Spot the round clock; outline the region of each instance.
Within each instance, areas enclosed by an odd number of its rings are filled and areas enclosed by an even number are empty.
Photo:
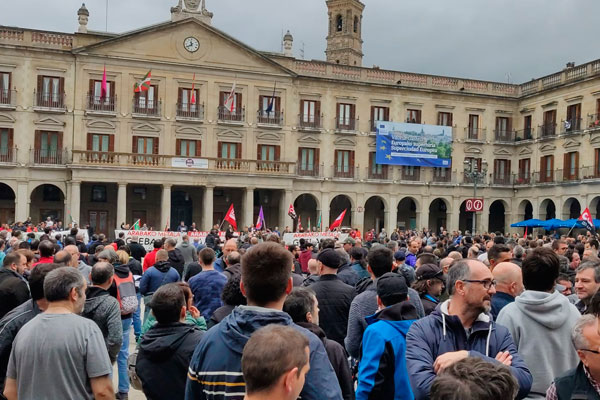
[[[194,37],[189,37],[184,40],[184,47],[188,52],[192,53],[196,52],[199,48],[200,45],[198,40]]]

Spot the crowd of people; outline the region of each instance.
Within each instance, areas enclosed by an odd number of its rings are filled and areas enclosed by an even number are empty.
[[[125,242],[123,235],[111,241],[104,235],[93,235],[86,245],[76,228],[66,236],[54,236],[56,226],[39,237],[20,230],[0,231],[0,386],[5,399],[127,399],[132,386],[150,399],[357,399],[600,399],[600,293],[599,241],[590,234],[575,237],[543,236],[534,238],[494,234],[473,235],[456,232],[399,231],[348,235],[344,240],[324,239],[317,242],[301,239],[297,245],[285,245],[279,232],[243,232],[238,237],[230,236],[222,243],[216,230],[211,231],[205,243],[193,242],[184,232],[179,242],[173,237],[155,240],[149,252],[132,236]],[[135,350],[130,354],[130,341],[135,341]],[[113,364],[118,372],[113,385]]]

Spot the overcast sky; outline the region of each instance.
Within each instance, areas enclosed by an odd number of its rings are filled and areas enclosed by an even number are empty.
[[[519,83],[561,70],[569,60],[579,64],[600,58],[600,0],[362,0],[366,5],[363,21],[364,66],[376,65],[387,69],[499,81]],[[214,13],[213,25],[258,50],[280,51],[282,30],[290,30],[294,37],[294,51],[298,58],[304,42],[304,59],[324,59],[327,30],[327,10],[324,0],[207,0],[207,8]],[[82,3],[78,0],[1,0],[0,25],[73,32],[78,28],[76,12]],[[170,6],[176,5],[177,0],[109,0],[108,30],[114,32],[131,30],[170,19]],[[105,30],[106,0],[87,0],[86,5],[90,12],[89,30]]]

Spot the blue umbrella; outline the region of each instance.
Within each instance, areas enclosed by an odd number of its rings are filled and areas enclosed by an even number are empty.
[[[547,230],[555,230],[560,228],[563,227],[564,221],[554,218],[555,219],[545,220],[547,221],[542,221],[541,227],[545,228]]]
[[[530,219],[522,221],[512,224],[511,223],[511,227],[526,227],[530,228],[541,227],[545,221],[542,221],[538,219]]]

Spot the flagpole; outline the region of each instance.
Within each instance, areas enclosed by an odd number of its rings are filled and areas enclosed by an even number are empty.
[[[106,0],[106,4],[105,27],[105,31],[108,32],[107,26],[108,24],[108,6],[109,0]]]
[[[575,227],[577,224],[577,220],[571,229],[570,229],[567,235],[567,237],[569,237],[572,231]]]

